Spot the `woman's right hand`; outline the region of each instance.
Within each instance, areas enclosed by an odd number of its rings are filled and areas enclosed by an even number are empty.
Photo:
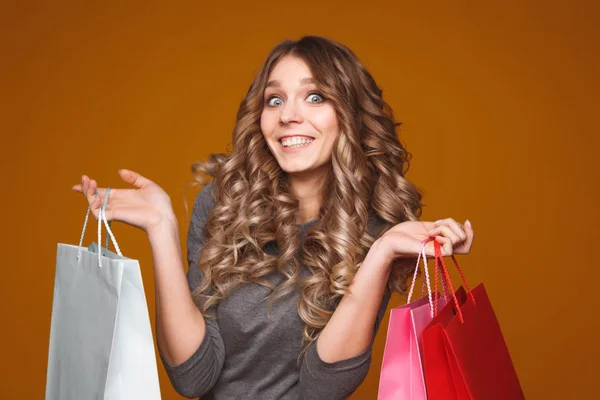
[[[133,171],[122,169],[119,172],[120,177],[135,188],[111,188],[105,212],[106,219],[110,221],[120,221],[148,232],[157,227],[164,222],[172,222],[176,221],[170,198],[162,188],[152,181]],[[99,208],[103,203],[107,188],[98,188],[95,180],[83,175],[81,184],[74,185],[72,189],[83,194],[89,204],[94,217],[98,220]],[[96,189],[99,195],[96,196]]]

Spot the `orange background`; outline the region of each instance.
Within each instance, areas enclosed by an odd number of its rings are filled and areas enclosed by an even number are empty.
[[[116,170],[130,167],[159,183],[171,194],[184,237],[187,228],[182,189],[191,180],[190,163],[226,149],[240,101],[271,47],[281,40],[308,34],[326,35],[350,46],[371,70],[404,126],[401,136],[414,156],[409,178],[425,191],[425,220],[449,216],[472,221],[477,235],[472,254],[461,259],[471,283],[485,282],[528,399],[592,399],[599,374],[597,269],[593,256],[598,237],[598,130],[600,53],[597,2],[569,1],[452,1],[350,3],[310,1],[288,3],[280,1],[155,4],[23,1],[1,6],[2,173],[1,217],[3,266],[0,281],[2,363],[0,393],[2,399],[41,399],[44,393],[57,242],[77,243],[86,208],[83,198],[69,190],[86,172],[103,186],[121,187]],[[142,232],[116,223],[115,233],[125,254],[141,261],[151,317],[154,323],[154,282],[148,241]],[[375,399],[386,329],[377,336],[371,373],[352,399]],[[160,365],[163,399],[178,399]],[[196,193],[190,189],[185,196],[190,205]],[[394,307],[404,301],[397,296]],[[89,230],[86,242],[94,240]]]

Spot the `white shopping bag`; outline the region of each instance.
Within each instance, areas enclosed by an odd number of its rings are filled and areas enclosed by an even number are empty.
[[[101,207],[98,225],[98,243],[100,243],[101,222],[104,222],[118,254],[102,248],[100,252],[94,243],[89,249],[82,248],[83,232],[79,246],[58,243],[47,375],[46,400],[66,400],[103,399],[126,400],[142,399],[147,400],[160,399],[160,392],[155,352],[148,311],[138,260],[123,257],[103,213],[106,203]],[[90,211],[88,206],[84,227],[84,233]]]

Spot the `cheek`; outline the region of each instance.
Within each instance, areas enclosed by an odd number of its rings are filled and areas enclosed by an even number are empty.
[[[332,140],[337,136],[338,132],[338,125],[336,113],[332,107],[324,107],[314,114],[313,119],[314,123],[318,128],[323,135],[330,136]]]
[[[260,123],[260,127],[262,132],[266,139],[273,135],[274,129],[274,127],[273,116],[263,112],[261,116]]]

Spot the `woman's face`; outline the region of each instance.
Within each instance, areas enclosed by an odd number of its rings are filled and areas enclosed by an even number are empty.
[[[319,177],[327,171],[331,158],[333,145],[338,135],[338,126],[336,114],[333,106],[319,91],[312,78],[312,74],[303,60],[292,56],[286,56],[279,61],[271,72],[264,94],[264,106],[261,117],[261,129],[267,144],[282,170],[289,174],[307,177],[314,175]]]

